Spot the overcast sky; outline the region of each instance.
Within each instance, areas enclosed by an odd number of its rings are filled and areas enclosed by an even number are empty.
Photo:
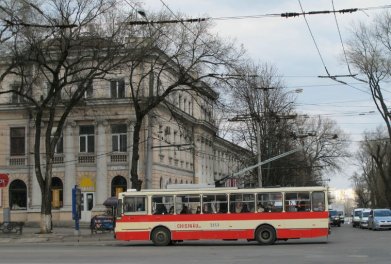
[[[303,88],[303,92],[297,96],[297,109],[300,113],[312,115],[319,115],[335,120],[343,131],[350,135],[352,149],[356,146],[358,141],[362,139],[363,132],[373,130],[383,123],[371,99],[367,86],[351,78],[341,79],[352,86],[342,85],[329,79],[317,77],[327,75],[325,67],[331,75],[342,75],[349,74],[347,66],[343,59],[343,51],[338,32],[336,20],[333,14],[306,15],[306,17],[319,51],[318,52],[303,16],[291,18],[274,17],[216,20],[214,29],[222,38],[235,38],[238,44],[242,44],[254,62],[266,62],[275,66],[284,79],[287,89]],[[205,17],[217,18],[226,17],[253,16],[269,14],[279,14],[287,12],[301,12],[299,1],[292,0],[162,0],[174,12],[180,12],[194,18]],[[382,8],[337,15],[337,20],[343,41],[345,45],[350,36],[353,25],[359,22],[370,23],[378,15],[391,9]],[[379,0],[334,0],[335,9],[380,7],[386,5],[391,5],[391,1]],[[352,175],[354,168],[350,163],[345,165],[344,172],[327,176],[330,180],[329,186],[339,189],[352,187],[348,178]],[[333,10],[332,0],[300,0],[304,12],[314,11]],[[151,10],[155,11],[168,10],[160,0],[142,0],[142,8],[146,11]],[[351,66],[352,74],[356,73]]]

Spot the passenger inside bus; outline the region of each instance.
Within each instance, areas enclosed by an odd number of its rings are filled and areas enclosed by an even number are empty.
[[[202,207],[198,206],[197,205],[196,214],[200,214],[201,212],[201,208]]]
[[[208,204],[204,204],[203,207],[203,211],[201,211],[205,214],[209,213]]]
[[[228,209],[227,211],[227,203],[222,203],[221,205],[220,203],[219,213],[227,213]]]
[[[264,211],[268,212],[272,212],[274,208],[274,204],[271,202],[270,201],[267,205],[266,210]]]
[[[167,214],[167,210],[164,204],[158,204],[157,203],[156,208],[155,214]]]
[[[169,210],[169,214],[174,214],[174,206],[171,206]]]
[[[235,213],[240,213],[242,210],[242,203],[238,202],[237,201],[235,208]]]
[[[298,212],[303,211],[305,211],[306,210],[305,201],[300,201],[299,203],[298,201],[297,210]]]
[[[264,212],[265,210],[262,204],[263,203],[259,203],[257,208],[257,212]]]
[[[183,205],[183,207],[180,213],[181,214],[189,214],[189,211],[187,206],[185,205]]]
[[[245,213],[250,212],[246,203],[244,203],[242,209],[241,208],[241,213]]]
[[[317,206],[318,207],[314,207],[313,211],[324,211],[324,207],[322,202],[319,202]]]

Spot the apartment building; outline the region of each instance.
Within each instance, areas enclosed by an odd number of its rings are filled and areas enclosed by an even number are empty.
[[[81,188],[83,200],[82,209],[82,221],[90,221],[92,215],[101,213],[106,210],[102,203],[108,198],[131,187],[130,175],[135,117],[134,108],[130,100],[129,81],[126,74],[120,72],[109,75],[105,80],[94,80],[86,92],[82,101],[72,111],[67,120],[55,152],[51,193],[53,223],[71,221],[72,189],[76,184]],[[211,184],[244,166],[240,159],[251,154],[242,148],[217,136],[218,130],[215,124],[213,107],[218,95],[204,83],[204,95],[179,90],[170,94],[165,103],[158,106],[144,121],[140,136],[140,154],[138,174],[143,183],[143,188],[165,189],[168,184],[191,184],[196,183]],[[34,160],[34,122],[29,104],[19,96],[11,93],[0,95],[0,174],[8,180],[6,186],[0,188],[0,219],[10,212],[11,221],[38,222],[40,216],[41,192],[35,175]],[[4,90],[18,84],[9,79],[1,84]],[[44,91],[43,87],[38,87],[37,96]],[[60,95],[66,100],[66,92]],[[229,181],[229,185],[235,185],[234,181]],[[45,155],[43,148],[40,155]],[[43,130],[47,125],[43,122]]]

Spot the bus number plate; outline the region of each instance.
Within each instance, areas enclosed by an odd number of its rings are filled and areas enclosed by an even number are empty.
[[[218,228],[219,227],[219,223],[217,222],[212,222],[211,224],[210,222],[210,227],[214,228]]]

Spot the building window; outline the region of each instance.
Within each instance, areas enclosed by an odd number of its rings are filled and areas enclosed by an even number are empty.
[[[17,92],[23,92],[23,90],[21,84],[17,83],[15,83],[11,86],[11,90],[16,91],[11,94],[11,103],[20,104],[18,103],[23,103],[25,102],[25,98],[22,96],[16,93]]]
[[[59,138],[55,147],[55,153],[58,154],[62,154],[63,152],[63,138],[61,134]],[[53,139],[56,129],[57,131],[57,127],[53,127],[52,130],[51,136]]]
[[[85,125],[87,126],[80,126],[79,130],[80,146],[80,152],[83,153],[92,153],[95,151],[94,146],[94,126],[90,125]]]
[[[115,124],[111,126],[112,138],[112,151],[115,152],[126,152],[127,150],[127,128],[126,124]]]
[[[10,133],[11,137],[10,142],[10,155],[13,156],[18,156],[25,155],[25,128],[23,127],[19,127],[17,128],[11,128]]]
[[[12,210],[26,210],[27,208],[27,188],[25,183],[21,180],[16,180],[12,181],[9,187],[9,208]]]
[[[92,98],[93,94],[93,83],[91,79],[86,85],[87,85],[87,87],[84,93],[84,97],[85,99]]]
[[[58,209],[62,207],[63,207],[63,184],[60,178],[56,177],[53,177],[52,182],[51,188],[52,196],[52,208],[54,209]]]
[[[119,79],[121,80],[112,80],[110,83],[111,98],[124,98],[125,96],[125,83],[124,79]]]
[[[61,136],[58,141],[55,148],[55,153],[59,154],[63,154],[63,137]]]

